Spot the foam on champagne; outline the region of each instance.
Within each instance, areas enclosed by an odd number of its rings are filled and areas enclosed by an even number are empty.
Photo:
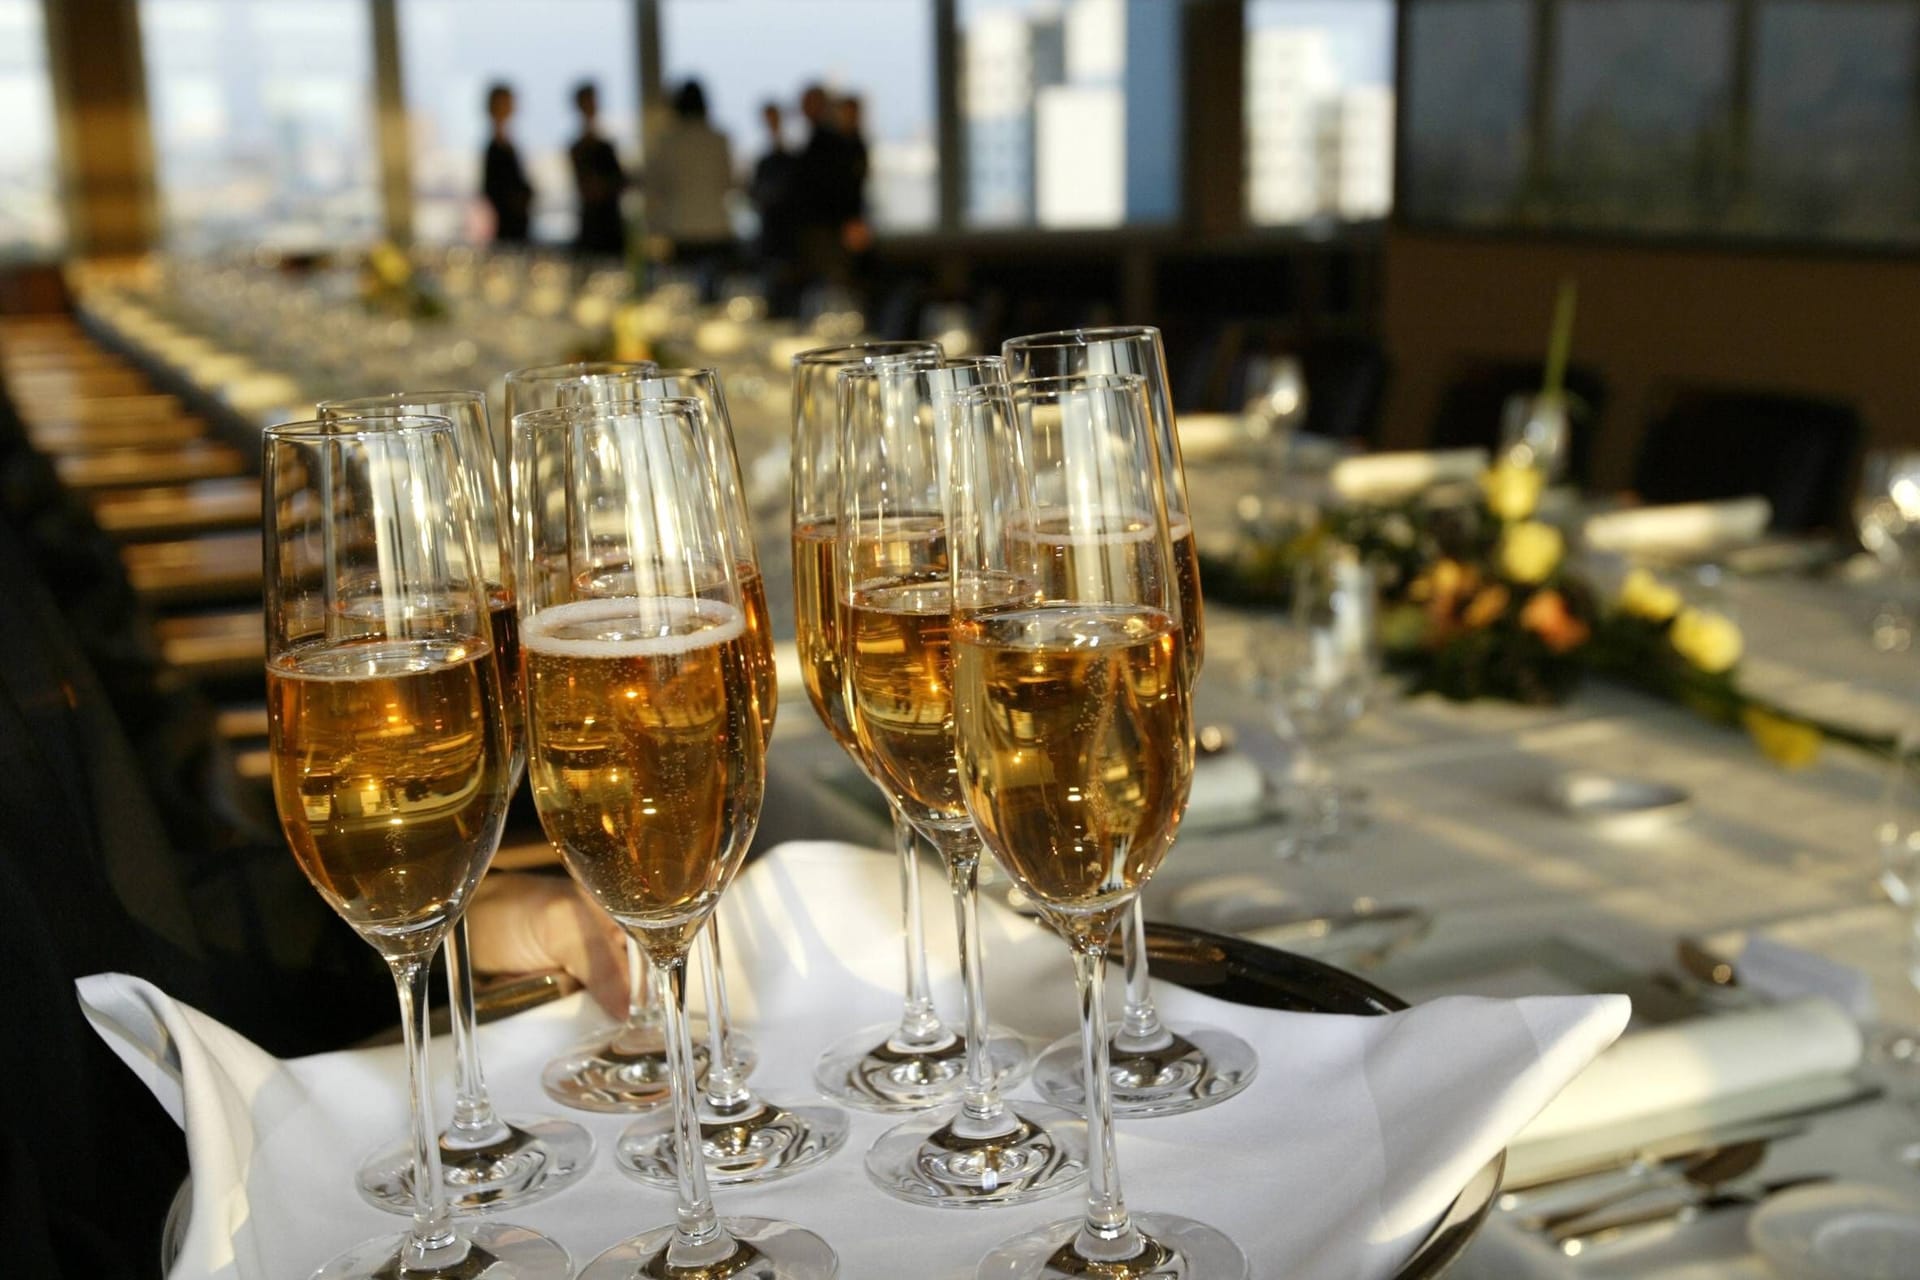
[[[278,676],[301,680],[346,682],[417,674],[453,666],[491,652],[491,645],[476,638],[450,639],[430,638],[418,639],[319,641],[285,652],[271,659],[268,665]]]
[[[521,640],[522,650],[563,657],[607,659],[682,656],[740,638],[745,631],[745,617],[741,609],[724,602],[674,597],[629,597],[582,600],[546,608],[525,619]]]

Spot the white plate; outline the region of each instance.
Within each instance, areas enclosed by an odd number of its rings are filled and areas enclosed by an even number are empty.
[[[1788,1280],[1908,1280],[1920,1274],[1920,1203],[1885,1188],[1866,1184],[1831,1184],[1786,1191],[1767,1200],[1750,1218],[1747,1233],[1756,1250]]]
[[[1550,801],[1574,818],[1616,836],[1633,838],[1652,834],[1685,817],[1690,807],[1690,796],[1684,789],[1655,781],[1575,769],[1557,776],[1549,787]]]

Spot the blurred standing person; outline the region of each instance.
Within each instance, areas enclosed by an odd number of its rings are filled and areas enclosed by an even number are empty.
[[[861,198],[860,157],[842,130],[839,110],[822,85],[812,84],[803,91],[800,106],[812,129],[806,146],[798,158],[794,178],[795,199],[794,222],[798,265],[807,282],[823,281],[845,285],[849,276],[849,260],[844,230],[859,218]]]
[[[507,133],[507,126],[515,110],[515,95],[512,87],[504,82],[496,82],[487,90],[486,107],[491,123],[491,137],[484,154],[482,194],[494,212],[494,244],[523,245],[528,241],[534,191],[526,176],[515,147]]]
[[[762,106],[762,117],[768,133],[768,149],[756,163],[750,180],[749,197],[759,219],[759,252],[764,259],[779,261],[790,260],[792,253],[792,186],[797,157],[785,147],[782,110],[776,102],[768,101]]]
[[[581,118],[581,133],[568,150],[578,195],[579,225],[575,243],[577,251],[584,255],[610,255],[623,258],[626,247],[625,225],[621,209],[621,197],[627,182],[614,145],[597,132],[598,97],[595,83],[583,80],[575,89],[573,99]]]
[[[673,261],[709,272],[726,264],[735,248],[726,200],[734,184],[728,138],[709,123],[705,93],[698,80],[688,79],[673,97],[671,118],[651,144],[644,178],[649,233],[664,236],[673,243]]]
[[[865,193],[870,164],[868,145],[864,136],[862,99],[856,95],[848,95],[839,99],[836,106],[840,130],[846,146],[849,190],[845,197],[854,214],[842,227],[842,242],[851,256],[856,274],[864,277],[873,239],[867,213]]]

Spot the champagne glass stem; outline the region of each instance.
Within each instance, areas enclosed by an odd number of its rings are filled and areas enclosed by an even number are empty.
[[[945,1039],[945,1030],[935,1010],[930,988],[915,827],[896,806],[891,809],[900,872],[904,934],[906,989],[898,1038],[899,1046],[911,1048],[935,1045]]]
[[[700,951],[703,981],[706,987],[709,1025],[709,1063],[703,1100],[706,1108],[720,1117],[737,1118],[756,1101],[738,1071],[733,1049],[730,1010],[721,958],[717,916],[710,916],[704,930]]]
[[[432,1274],[446,1270],[465,1260],[467,1243],[455,1230],[445,1194],[437,1138],[433,1124],[428,1046],[428,1005],[430,966],[424,957],[402,957],[389,959],[400,1002],[409,1072],[411,1133],[413,1148],[415,1202],[411,1234],[401,1253],[401,1270]]]
[[[703,1144],[696,1104],[695,1069],[686,1002],[686,958],[684,953],[653,967],[653,983],[657,1001],[666,1011],[666,1035],[675,1125],[675,1141],[680,1157],[674,1161],[678,1185],[675,1235],[665,1257],[669,1268],[692,1269],[714,1266],[730,1257],[736,1245],[722,1226],[713,1205],[702,1156]]]
[[[966,1080],[961,1111],[952,1124],[955,1134],[969,1139],[999,1136],[1014,1130],[1019,1123],[1003,1105],[989,1051],[990,1037],[978,927],[978,878],[980,842],[970,829],[950,834],[949,847],[944,849],[956,916],[956,928],[963,979],[967,1031],[965,1051]]]
[[[1114,1038],[1114,1047],[1124,1054],[1139,1054],[1157,1051],[1171,1043],[1172,1037],[1161,1021],[1152,997],[1142,901],[1136,896],[1122,918],[1120,927],[1125,981],[1125,1002],[1120,1029]]]
[[[1107,939],[1104,933],[1094,941],[1077,940],[1072,944],[1080,1006],[1084,1073],[1087,1102],[1089,1180],[1087,1213],[1073,1247],[1086,1260],[1098,1263],[1123,1261],[1139,1254],[1144,1243],[1130,1221],[1121,1191],[1113,1129],[1109,1050],[1104,1015]]]
[[[456,1087],[453,1118],[445,1139],[453,1149],[482,1147],[508,1137],[508,1127],[499,1119],[492,1108],[476,1043],[477,1013],[467,924],[464,914],[454,925],[444,944],[447,966],[453,1041],[456,1064]]]

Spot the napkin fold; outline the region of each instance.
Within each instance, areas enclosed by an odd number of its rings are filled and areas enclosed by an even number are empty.
[[[1613,1046],[1523,1131],[1519,1140],[1528,1149],[1589,1133],[1623,1132],[1651,1118],[1674,1116],[1681,1124],[1738,1118],[1741,1098],[1772,1099],[1783,1086],[1844,1076],[1859,1065],[1865,1048],[1857,1025],[1841,1006],[1823,998],[1805,998],[1771,1006],[1699,1018],[1630,1035]]]
[[[1441,483],[1476,479],[1489,466],[1489,452],[1478,447],[1453,450],[1386,452],[1345,459],[1335,464],[1329,472],[1329,482],[1336,495],[1348,501],[1381,503],[1395,501]]]
[[[1168,1020],[1230,1026],[1255,1046],[1260,1074],[1239,1098],[1188,1116],[1120,1123],[1119,1153],[1129,1204],[1198,1216],[1241,1243],[1259,1277],[1360,1280],[1391,1275],[1469,1179],[1621,1032],[1628,1012],[1625,998],[1445,999],[1385,1018],[1307,1015],[1243,1008],[1164,984],[1155,989]],[[347,1051],[282,1062],[141,980],[112,974],[82,979],[79,996],[101,1034],[185,1124],[194,1170],[192,1221],[173,1278],[299,1276],[356,1240],[404,1225],[360,1204],[351,1186],[355,1165],[373,1146],[400,1136],[404,1114],[403,1062],[397,1049]],[[848,1028],[898,1015],[897,883],[892,855],[812,841],[779,846],[743,872],[721,909],[735,1015],[759,1043],[755,1086],[774,1099],[803,1100],[816,1053]],[[846,1280],[898,1276],[902,1245],[913,1244],[924,1280],[965,1280],[984,1251],[1009,1235],[1080,1212],[1078,1192],[1017,1208],[959,1214],[897,1204],[866,1182],[861,1155],[897,1119],[856,1114],[848,1147],[817,1170],[769,1186],[718,1189],[721,1212],[781,1215],[821,1233],[838,1251]],[[985,901],[981,925],[993,1016],[1039,1042],[1072,1032],[1074,1001],[1065,945],[1036,924]],[[509,1218],[548,1233],[582,1263],[621,1238],[672,1219],[672,1198],[617,1175],[607,1155],[625,1118],[571,1115],[594,1131],[603,1152],[581,1184]],[[578,997],[481,1028],[480,1045],[498,1106],[509,1115],[556,1111],[538,1091],[538,1068],[600,1020]],[[942,1011],[958,1015],[951,926],[929,900],[930,942]],[[438,1076],[450,1062],[444,1042],[433,1044]]]
[[[1593,549],[1621,554],[1674,555],[1698,555],[1758,538],[1766,529],[1772,515],[1770,502],[1762,496],[1719,501],[1660,505],[1606,513],[1589,518],[1584,525],[1584,540]]]

